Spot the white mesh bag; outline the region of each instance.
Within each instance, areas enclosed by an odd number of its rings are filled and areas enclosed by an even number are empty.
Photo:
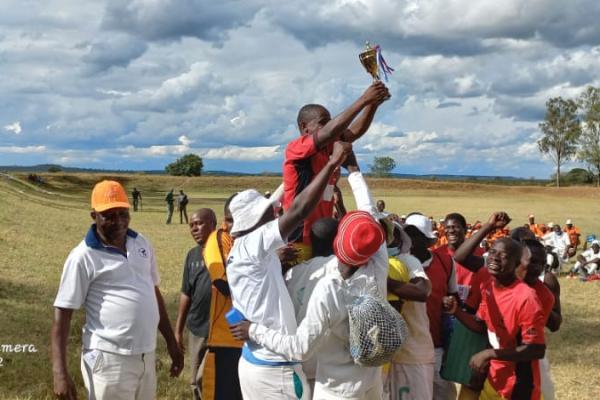
[[[350,353],[356,364],[363,366],[380,366],[390,361],[394,354],[405,341],[408,335],[408,328],[403,318],[388,302],[376,296],[366,294],[358,297],[348,307],[350,333],[349,337],[350,345]]]

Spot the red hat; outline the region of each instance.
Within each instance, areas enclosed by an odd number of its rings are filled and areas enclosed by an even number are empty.
[[[377,223],[369,213],[362,211],[353,211],[346,214],[340,221],[337,234],[334,240],[333,247],[334,253],[340,262],[350,266],[360,266],[366,264],[370,258],[381,246],[385,241],[385,236],[380,224]]]

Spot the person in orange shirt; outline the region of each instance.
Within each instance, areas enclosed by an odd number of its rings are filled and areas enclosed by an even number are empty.
[[[571,219],[567,219],[564,227],[563,230],[569,237],[570,242],[572,247],[576,251],[578,246],[580,243],[580,232],[579,228],[578,228],[572,224],[572,220]]]
[[[242,400],[238,371],[238,363],[241,353],[243,342],[233,338],[224,315],[233,307],[225,268],[225,264],[233,243],[233,239],[230,234],[233,221],[229,206],[232,196],[226,201],[224,208],[224,220],[221,228],[212,232],[207,241],[205,247],[204,259],[212,282],[210,316],[210,328],[207,340],[208,350],[206,354],[202,384],[202,400],[209,400],[228,399],[235,400]]]
[[[541,238],[544,234],[537,223],[535,223],[535,216],[531,213],[528,217],[528,226],[529,228],[534,234],[537,238]]]

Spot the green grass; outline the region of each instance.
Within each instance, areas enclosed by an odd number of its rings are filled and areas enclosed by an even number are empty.
[[[49,334],[53,311],[52,305],[65,258],[83,237],[91,221],[89,214],[89,196],[93,184],[104,177],[91,174],[44,174],[46,183],[41,189],[22,180],[17,182],[0,176],[0,318],[0,344],[34,344],[37,349],[37,353],[0,353],[4,363],[0,370],[0,399],[52,399],[52,378],[49,354]],[[386,200],[388,210],[401,214],[418,210],[437,219],[449,212],[460,211],[470,220],[485,220],[492,211],[505,210],[513,217],[512,227],[525,223],[528,213],[536,214],[538,222],[554,221],[562,224],[566,218],[571,218],[584,234],[600,231],[598,219],[600,191],[593,188],[571,188],[511,187],[463,183],[374,179],[369,181],[375,198]],[[156,249],[162,281],[161,286],[172,322],[175,320],[183,259],[188,249],[194,245],[186,226],[178,224],[178,215],[172,225],[165,225],[164,196],[170,188],[183,188],[190,197],[189,210],[211,206],[221,218],[223,201],[232,193],[250,187],[273,191],[279,183],[277,177],[215,177],[183,178],[132,174],[114,176],[124,183],[129,193],[135,185],[143,194],[143,212],[133,213],[131,227],[141,232],[150,239]],[[600,379],[595,372],[600,358],[600,309],[597,300],[599,282],[584,283],[561,278],[564,324],[558,333],[548,334],[549,352],[558,399],[596,399],[600,390]],[[158,359],[158,399],[188,398],[188,370],[178,379],[168,378],[169,360],[162,339],[159,334]],[[74,315],[69,344],[69,367],[83,398],[83,386],[79,369],[80,330],[85,316],[79,311]],[[343,178],[342,188],[349,210],[354,206]]]

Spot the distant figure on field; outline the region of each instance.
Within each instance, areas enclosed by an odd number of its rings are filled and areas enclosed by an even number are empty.
[[[55,396],[62,399],[77,399],[77,391],[68,369],[67,349],[73,312],[83,306],[85,310],[85,321],[82,337],[82,354],[80,366],[88,398],[100,400],[127,399],[145,400],[156,398],[156,362],[155,351],[158,328],[165,339],[172,364],[170,368],[171,376],[176,377],[181,373],[184,359],[175,339],[163,299],[158,286],[160,280],[154,250],[145,237],[129,228],[130,218],[127,194],[118,182],[105,180],[95,185],[91,198],[91,217],[94,222],[89,229],[85,237],[71,252],[65,262],[60,284],[54,303],[54,317],[51,333],[52,365]]]
[[[180,218],[180,224],[183,224],[183,220],[185,216],[185,223],[188,224],[187,206],[188,202],[189,202],[188,197],[183,191],[184,190],[179,190],[179,194],[177,197],[177,201]]]
[[[167,194],[165,198],[165,202],[167,203],[167,219],[166,224],[170,224],[172,219],[172,215],[174,210],[174,204],[175,200],[172,188]]]
[[[142,196],[140,190],[139,192],[135,186],[132,192],[132,196],[133,202],[134,212],[138,211],[138,204],[139,206],[141,199],[142,201]]]

